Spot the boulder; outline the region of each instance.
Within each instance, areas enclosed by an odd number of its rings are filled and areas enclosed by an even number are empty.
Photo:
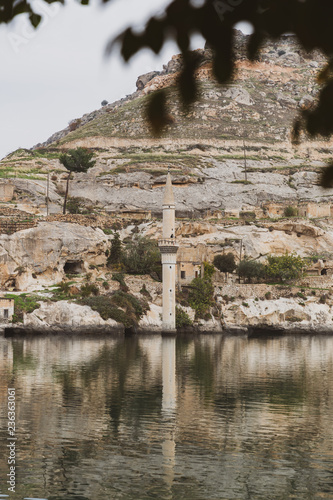
[[[88,306],[84,306],[64,301],[52,303],[42,302],[40,308],[28,314],[24,314],[24,328],[35,331],[42,330],[49,331],[47,329],[67,332],[69,331],[82,330],[87,331],[88,329],[93,333],[96,328],[97,331],[102,329],[118,331],[123,330],[123,326],[111,319],[103,320],[98,312],[94,311]]]
[[[138,77],[136,82],[136,86],[138,90],[142,90],[150,80],[152,80],[154,77],[159,75],[161,73],[158,71],[153,71],[142,75]]]

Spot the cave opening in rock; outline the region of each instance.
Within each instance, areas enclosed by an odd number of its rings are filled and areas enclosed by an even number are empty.
[[[65,263],[64,268],[65,275],[66,274],[80,274],[84,272],[84,270],[83,261],[79,261],[69,260]]]
[[[327,275],[327,271],[329,271],[325,268],[321,270],[321,274],[322,276]]]

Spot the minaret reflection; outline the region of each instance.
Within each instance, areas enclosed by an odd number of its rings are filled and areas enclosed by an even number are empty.
[[[176,406],[177,402],[176,385],[176,339],[173,337],[162,337],[162,344],[162,412],[163,438],[162,447],[164,480],[169,489],[172,487],[174,476],[176,449],[175,441],[176,423]]]

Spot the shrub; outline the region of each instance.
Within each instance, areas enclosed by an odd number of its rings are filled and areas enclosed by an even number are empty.
[[[116,281],[120,284],[120,288],[125,292],[129,291],[128,290],[128,287],[125,282],[123,273],[114,273],[113,275],[112,273],[112,278],[110,278],[114,281]]]
[[[240,212],[240,217],[249,220],[254,220],[256,219],[256,215],[255,212],[247,211],[243,211],[245,212]]]
[[[72,214],[79,214],[88,213],[89,211],[85,206],[85,201],[83,198],[79,197],[72,197],[68,199],[67,204],[67,211]]]
[[[254,279],[258,281],[264,278],[265,274],[265,267],[262,263],[252,260],[244,259],[239,263],[238,268],[238,272],[239,276],[245,279],[250,282]]]
[[[230,252],[227,254],[220,254],[215,256],[213,262],[214,266],[220,271],[226,273],[232,273],[236,268],[235,258],[233,254]]]
[[[204,267],[204,277],[210,279],[211,279],[215,271],[214,265],[208,262],[205,262],[203,263]]]
[[[148,305],[143,301],[141,301],[135,297],[122,291],[116,291],[113,295],[109,296],[88,297],[84,298],[79,301],[81,304],[90,306],[93,310],[97,311],[104,320],[111,319],[123,324],[126,328],[137,324],[143,313],[148,309]]]
[[[111,248],[108,257],[107,261],[107,265],[110,266],[113,264],[118,264],[121,262],[122,254],[122,243],[120,239],[120,236],[118,232],[116,232],[112,240],[111,244]]]
[[[99,295],[99,291],[98,287],[95,284],[87,283],[81,286],[81,296],[83,297],[87,297],[91,295],[95,295],[95,296]]]
[[[326,294],[324,294],[320,296],[319,303],[322,304],[326,304],[327,298],[328,298]]]
[[[203,278],[195,278],[190,285],[189,302],[190,306],[194,309],[196,313],[196,317],[202,318],[204,315],[213,304],[213,300],[214,288],[211,279]]]
[[[69,130],[72,131],[76,130],[80,125],[81,123],[81,119],[75,119],[69,123]]]
[[[176,328],[178,329],[187,327],[192,325],[193,324],[188,314],[181,308],[177,306],[176,307]]]
[[[151,295],[147,289],[145,284],[143,284],[142,289],[141,287],[140,293],[147,298],[147,299],[152,300],[152,299]]]
[[[271,300],[272,296],[272,293],[269,291],[265,293],[265,296],[266,300]]]
[[[286,206],[284,210],[284,216],[287,217],[294,217],[298,215],[298,209],[296,207],[290,206]]]
[[[14,295],[7,295],[8,298],[14,298],[14,313],[12,319],[12,323],[22,323],[23,319],[24,313],[30,313],[41,306],[37,301],[38,300],[35,296],[30,296],[23,294],[18,296]]]
[[[287,253],[283,256],[267,256],[266,275],[272,280],[276,280],[282,282],[289,282],[297,280],[301,278],[303,273],[303,268],[305,267],[305,263],[303,259],[295,254],[289,254]]]
[[[132,240],[127,243],[123,253],[122,262],[127,273],[139,275],[155,273],[161,278],[162,273],[162,269],[160,253],[157,244],[157,242],[146,237],[138,236],[136,235]]]

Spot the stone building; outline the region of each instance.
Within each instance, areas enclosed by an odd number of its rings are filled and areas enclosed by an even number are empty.
[[[177,280],[180,285],[185,285],[191,282],[195,278],[200,277],[201,269],[203,262],[212,260],[213,256],[210,255],[210,250],[205,244],[201,243],[195,246],[189,245],[181,245],[178,251],[177,258]]]
[[[14,299],[10,298],[0,297],[0,322],[4,322],[11,321],[12,317],[14,313]]]

